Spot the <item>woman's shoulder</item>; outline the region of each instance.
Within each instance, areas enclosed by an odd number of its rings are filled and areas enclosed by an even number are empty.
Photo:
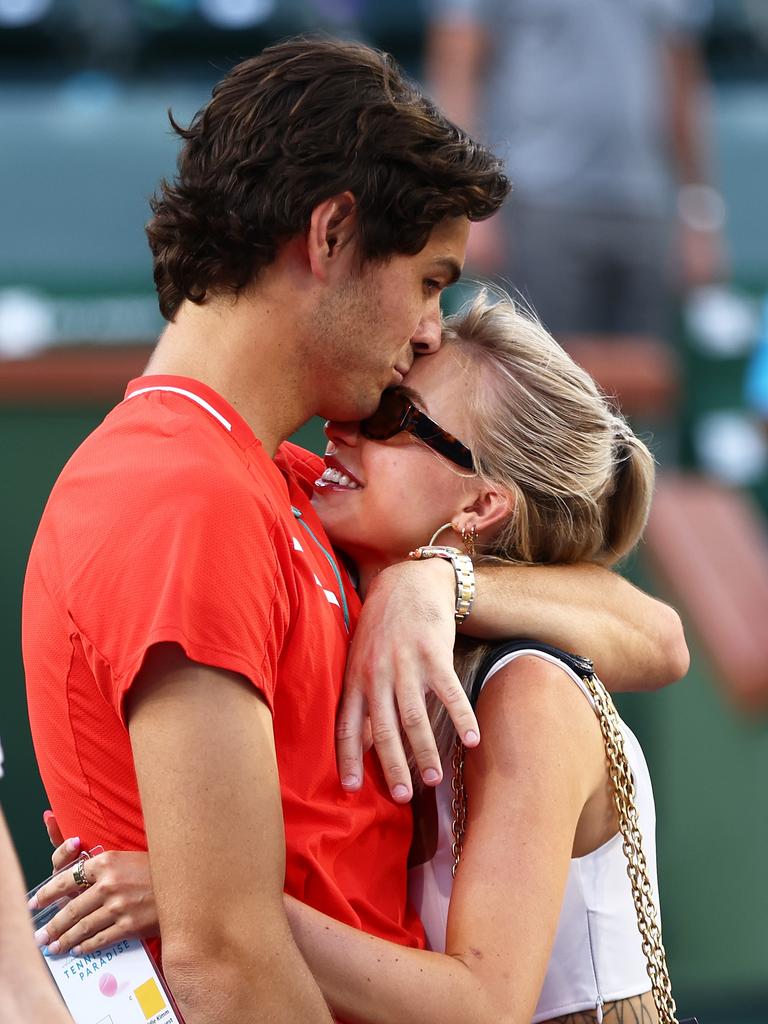
[[[517,638],[504,641],[489,648],[485,656],[480,663],[477,673],[478,677],[489,674],[495,665],[511,660],[518,656],[534,655],[552,663],[560,663],[582,678],[586,678],[594,673],[594,665],[591,659],[583,655],[574,653],[541,641],[524,638]]]
[[[472,703],[476,704],[490,680],[497,676],[511,683],[517,680],[536,679],[541,681],[541,685],[559,685],[566,677],[586,700],[589,706],[594,707],[587,681],[593,674],[593,663],[589,658],[571,653],[541,642],[522,640],[513,640],[497,646],[490,650],[478,667],[471,693]]]
[[[592,780],[602,779],[604,768],[603,742],[599,722],[581,673],[588,675],[586,663],[579,668],[551,648],[543,650],[533,645],[520,645],[498,657],[480,679],[476,709],[484,741],[493,747],[493,754],[503,759],[510,755],[519,765],[521,755],[532,761],[566,759]]]
[[[583,708],[587,717],[594,719],[595,715],[588,688],[578,675],[565,663],[556,658],[535,650],[521,649],[512,655],[499,659],[490,671],[478,680],[478,689],[475,703],[479,713],[492,700],[523,704],[536,703],[547,705],[554,702],[557,712],[565,704],[574,703]]]

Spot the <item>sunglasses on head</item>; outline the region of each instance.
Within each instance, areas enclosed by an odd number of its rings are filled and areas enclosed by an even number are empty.
[[[433,420],[414,405],[405,387],[394,387],[384,391],[378,408],[372,415],[360,422],[360,431],[363,437],[373,440],[386,440],[401,432],[408,432],[432,449],[459,467],[469,470],[474,469],[473,457],[469,449],[453,435],[443,429]]]

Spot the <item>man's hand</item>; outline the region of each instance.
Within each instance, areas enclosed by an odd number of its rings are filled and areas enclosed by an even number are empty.
[[[455,576],[452,566],[441,558],[420,562],[403,562],[382,571],[370,585],[351,648],[345,678],[345,691],[337,721],[337,764],[343,788],[352,791],[361,788],[363,776],[362,749],[368,714],[373,742],[394,801],[404,803],[412,798],[411,778],[402,738],[404,732],[422,778],[427,785],[436,786],[442,778],[442,767],[426,709],[426,694],[431,691],[445,705],[457,731],[468,747],[479,743],[479,728],[474,713],[453,667],[453,650],[455,639]]]

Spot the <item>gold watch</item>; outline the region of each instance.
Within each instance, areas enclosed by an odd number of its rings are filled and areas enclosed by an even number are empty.
[[[455,619],[457,624],[463,623],[471,612],[476,592],[476,584],[473,564],[470,556],[454,547],[441,545],[428,545],[420,547],[409,553],[409,558],[415,560],[433,558],[437,557],[450,561],[455,572],[456,589]]]

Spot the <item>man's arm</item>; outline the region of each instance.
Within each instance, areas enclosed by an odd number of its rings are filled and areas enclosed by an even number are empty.
[[[490,640],[507,639],[513,626],[515,635],[545,642],[592,658],[597,673],[612,692],[657,689],[681,678],[688,670],[689,656],[681,621],[674,609],[640,590],[618,574],[591,563],[572,566],[485,567],[477,569],[478,583],[476,605],[460,632]]]
[[[48,1024],[71,1024],[71,1020],[55,990],[53,982],[33,938],[30,915],[25,903],[23,879],[2,812],[0,810],[0,1020],[5,1024],[28,1024],[33,1021]]]
[[[283,905],[285,855],[283,822],[270,711],[249,682],[236,674],[192,663],[175,644],[152,647],[130,694],[128,722],[145,821],[163,945],[163,963],[168,982],[187,1024],[246,1024],[265,1020],[311,1024],[331,1021],[330,1013],[292,938]]]
[[[374,743],[393,798],[404,803],[412,797],[411,778],[401,737],[401,723],[424,781],[433,786],[442,776],[439,757],[427,716],[425,694],[432,690],[447,707],[459,735],[469,747],[478,743],[478,724],[453,668],[455,578],[451,566],[441,559],[400,563],[379,573],[369,589],[348,660],[344,696],[337,722],[337,761],[343,788],[355,791],[362,784],[362,737],[367,714],[370,718]],[[688,669],[689,657],[680,618],[672,608],[650,597],[613,572],[594,565],[569,566],[510,566],[477,568],[477,601],[461,632],[493,641],[514,637],[543,641],[592,658],[599,676],[612,691],[655,689],[681,678]]]

